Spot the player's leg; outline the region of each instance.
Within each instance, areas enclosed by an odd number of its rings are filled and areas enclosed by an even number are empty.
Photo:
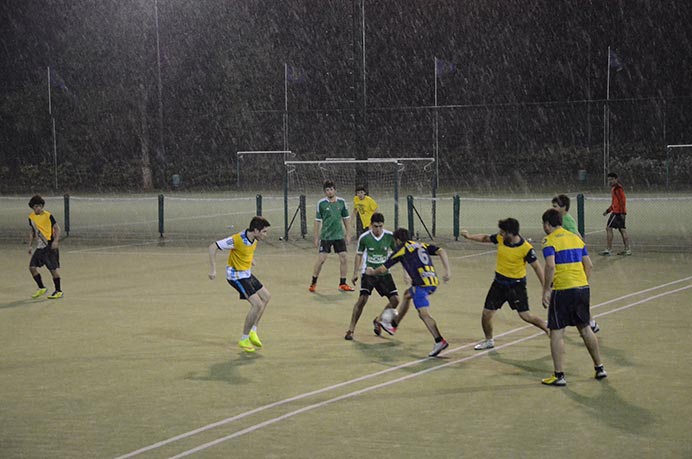
[[[619,231],[623,240],[624,250],[621,254],[626,255],[631,255],[630,242],[627,230],[624,228],[620,228]]]
[[[568,307],[563,304],[565,301],[557,291],[553,291],[550,299],[550,303],[548,311],[548,327],[550,330],[550,347],[554,370],[554,375],[547,378],[542,379],[542,383],[547,385],[564,386],[567,384],[564,373],[563,368],[565,348],[564,341],[564,327],[557,324],[569,323],[569,314]]]
[[[528,294],[527,293],[526,284],[520,283],[521,284],[516,284],[510,287],[510,307],[516,310],[520,318],[526,322],[531,324],[540,329],[549,336],[550,332],[546,324],[545,320],[534,315],[529,312]]]
[[[507,287],[501,285],[496,282],[493,282],[487,293],[481,318],[481,323],[485,338],[484,340],[474,346],[474,350],[482,350],[494,348],[494,340],[492,320],[497,310],[501,308],[504,303],[507,299]]]
[[[319,253],[314,265],[313,270],[313,274],[311,282],[309,289],[310,292],[315,292],[318,277],[330,251],[330,245],[325,245],[325,241],[321,241],[320,246]]]
[[[339,290],[347,292],[351,292],[355,290],[351,286],[346,283],[346,278],[348,269],[347,254],[347,247],[345,239],[334,241],[334,248],[339,257],[340,267],[340,271]]]
[[[30,273],[36,284],[38,288],[32,296],[32,298],[37,298],[41,296],[47,292],[47,289],[44,284],[40,273],[37,269],[44,264],[42,260],[42,249],[36,249],[33,254],[30,261],[29,268]]]
[[[352,340],[356,325],[369,298],[369,293],[364,292],[362,288],[361,289],[360,296],[354,305],[352,310],[352,314],[350,324],[345,336],[345,340]]]

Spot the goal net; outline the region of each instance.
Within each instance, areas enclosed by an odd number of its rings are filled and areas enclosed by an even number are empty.
[[[348,208],[352,212],[355,188],[360,185],[365,186],[369,194],[378,204],[378,208],[385,216],[387,228],[395,229],[406,221],[401,217],[400,212],[406,209],[406,197],[409,193],[428,197],[433,195],[434,158],[373,158],[365,160],[357,160],[349,158],[331,158],[320,161],[285,161],[285,202],[295,202],[297,196],[304,195],[306,199],[308,222],[314,218],[314,211],[317,201],[324,196],[323,185],[325,180],[332,180],[337,188],[337,195],[346,200]]]

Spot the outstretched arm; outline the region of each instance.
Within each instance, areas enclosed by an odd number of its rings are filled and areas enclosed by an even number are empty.
[[[473,240],[473,241],[487,243],[491,242],[490,237],[489,235],[485,234],[469,234],[468,230],[464,229],[459,233],[466,239]]]

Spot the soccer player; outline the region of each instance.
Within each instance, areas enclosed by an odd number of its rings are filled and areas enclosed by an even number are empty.
[[[358,237],[369,228],[372,215],[377,211],[378,206],[375,200],[369,196],[366,189],[363,185],[358,185],[355,190],[356,194],[353,199],[354,209],[354,213],[358,216],[354,219],[354,223],[356,226],[356,233]]]
[[[567,384],[563,367],[565,350],[564,331],[566,326],[576,326],[593,361],[595,370],[595,378],[599,380],[608,377],[601,360],[598,339],[589,326],[590,314],[590,291],[588,279],[592,269],[592,263],[583,240],[576,235],[564,229],[559,211],[550,208],[542,215],[543,229],[547,235],[543,241],[543,252],[545,264],[542,303],[548,310],[548,327],[550,331],[550,342],[551,354],[554,366],[554,375],[542,380],[543,385],[563,386]]]
[[[265,218],[256,215],[250,222],[249,226],[246,230],[210,244],[209,248],[210,268],[209,277],[212,281],[216,276],[216,267],[215,258],[217,251],[229,251],[226,273],[227,282],[240,293],[240,300],[247,300],[251,306],[245,320],[242,335],[238,343],[239,347],[244,351],[250,353],[263,346],[257,333],[257,326],[271,298],[271,294],[251,272],[254,261],[254,254],[258,241],[262,241],[267,237],[270,224]]]
[[[552,207],[558,211],[562,218],[562,227],[567,230],[582,237],[578,230],[577,224],[573,217],[568,213],[570,206],[570,198],[562,193],[552,199]],[[592,319],[590,322],[590,326],[593,332],[596,333],[600,331],[600,327],[596,321]]]
[[[450,279],[451,272],[446,251],[434,245],[410,240],[409,231],[404,228],[398,228],[393,235],[398,249],[391,255],[385,263],[375,269],[367,267],[365,273],[369,275],[376,275],[383,274],[396,263],[400,262],[411,280],[411,287],[406,290],[402,301],[397,310],[397,318],[390,323],[383,321],[379,323],[385,331],[391,335],[395,333],[396,329],[408,310],[412,300],[420,318],[433,336],[435,343],[432,350],[427,356],[434,357],[448,347],[448,343],[442,336],[435,321],[429,312],[430,301],[428,297],[435,292],[440,282],[431,259],[432,255],[439,256],[445,269],[442,279],[446,282]]]
[[[624,245],[624,250],[618,253],[618,255],[630,256],[632,253],[630,247],[630,241],[626,227],[626,198],[623,186],[621,184],[616,173],[611,172],[606,176],[611,189],[611,204],[603,214],[605,216],[611,214],[608,219],[606,225],[607,248],[599,254],[610,257],[611,253],[613,240],[613,228],[619,229]]]
[[[61,285],[59,253],[60,227],[51,213],[44,209],[45,201],[40,195],[34,195],[30,200],[28,206],[34,210],[29,216],[30,233],[28,243],[29,247],[28,252],[31,257],[29,265],[29,270],[38,287],[32,298],[37,298],[48,292],[37,269],[45,265],[51,274],[55,288],[53,293],[47,297],[51,299],[60,299],[63,295]],[[36,249],[32,255],[33,240],[37,241]]]
[[[559,211],[562,218],[563,224],[563,228],[582,237],[578,230],[578,225],[574,218],[569,214],[570,202],[570,198],[563,194],[553,197],[551,202],[553,208]]]
[[[521,319],[541,329],[548,335],[550,334],[544,320],[530,313],[526,284],[526,263],[531,266],[542,287],[543,283],[543,270],[538,260],[533,246],[519,234],[520,224],[515,218],[507,218],[498,222],[499,232],[491,235],[481,234],[469,234],[467,230],[462,230],[461,235],[466,239],[484,243],[492,243],[497,245],[497,254],[494,280],[487,294],[481,320],[485,340],[475,345],[474,350],[482,350],[494,348],[492,317],[507,302],[512,310],[516,310]]]
[[[370,220],[370,230],[365,232],[360,236],[354,263],[354,269],[352,283],[356,284],[360,271],[361,277],[360,295],[353,308],[350,326],[345,336],[345,340],[353,340],[355,327],[362,313],[363,309],[374,289],[383,297],[386,296],[389,300],[385,308],[396,308],[399,302],[398,291],[392,276],[388,271],[379,275],[369,275],[364,273],[367,267],[377,268],[385,262],[390,254],[396,249],[395,241],[392,233],[384,228],[384,215],[378,212],[374,212]],[[379,314],[373,321],[374,332],[378,337],[381,333],[381,328],[379,324]]]
[[[328,180],[323,183],[324,192],[326,197],[317,202],[316,216],[313,233],[315,247],[319,249],[319,254],[314,266],[312,281],[309,288],[309,292],[315,292],[318,278],[323,265],[332,248],[338,254],[340,263],[340,279],[338,289],[347,293],[355,290],[346,283],[347,269],[347,244],[350,239],[349,213],[344,199],[336,196],[336,187],[333,181]]]

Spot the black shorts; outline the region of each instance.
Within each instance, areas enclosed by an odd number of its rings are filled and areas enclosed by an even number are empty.
[[[524,312],[529,310],[526,282],[519,282],[507,285],[502,284],[494,280],[487,294],[485,302],[484,309],[493,310],[498,310],[507,302],[512,310],[519,312]]]
[[[611,213],[608,218],[606,226],[607,228],[620,229],[626,229],[626,214],[616,213]]]
[[[35,250],[30,260],[29,267],[41,267],[45,265],[50,271],[60,268],[59,257],[59,250],[54,250],[48,246],[44,248],[40,248]]]
[[[259,280],[253,275],[250,277],[237,280],[233,280],[227,279],[228,283],[240,293],[240,299],[247,299],[256,293],[264,287]]]
[[[588,325],[590,322],[590,287],[584,287],[562,290],[554,290],[551,295],[548,313],[548,329],[561,329],[567,326],[573,326]]]
[[[330,253],[333,245],[334,253],[339,253],[346,252],[347,248],[345,239],[340,239],[338,240],[321,240],[319,250],[320,253]]]
[[[399,294],[391,273],[388,273],[380,276],[371,276],[364,273],[361,277],[360,295],[371,295],[373,288],[383,297],[391,298],[391,297]]]

